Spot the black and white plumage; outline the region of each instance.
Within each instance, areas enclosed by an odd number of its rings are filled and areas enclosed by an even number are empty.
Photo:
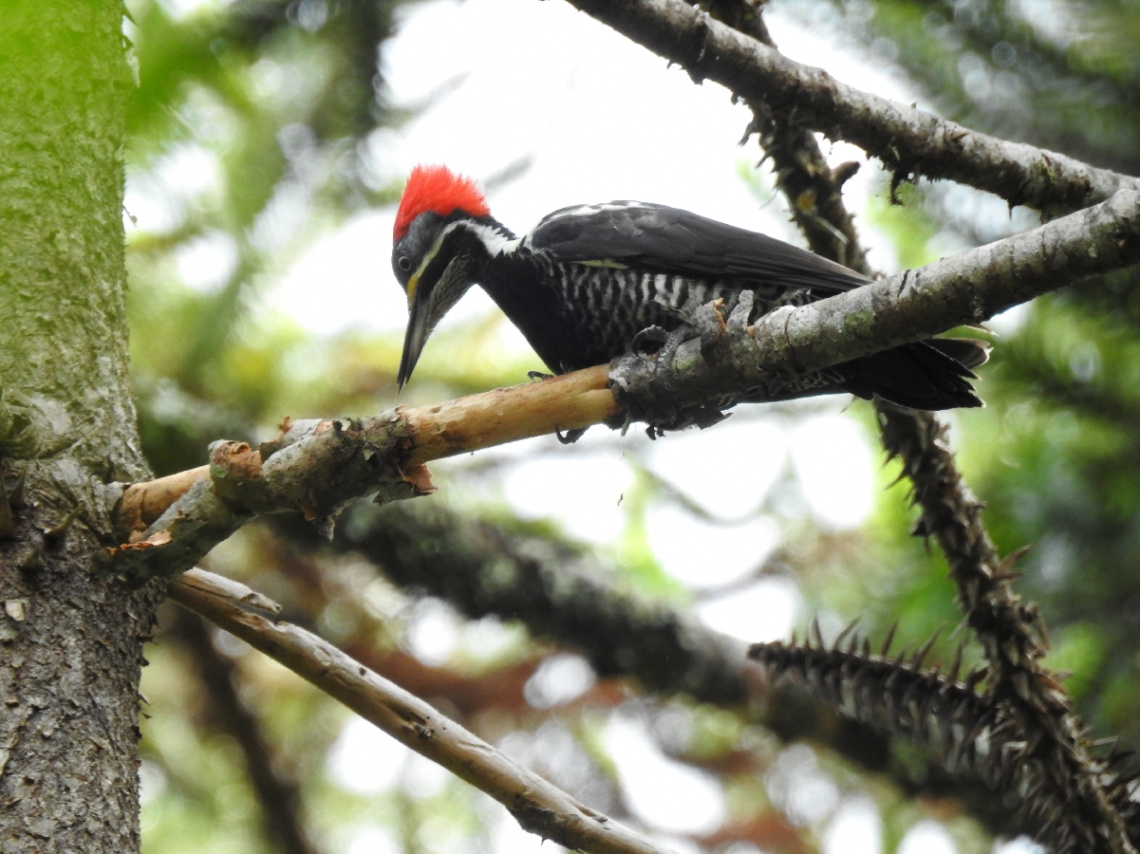
[[[410,314],[398,380],[401,386],[407,381],[434,326],[471,286],[479,283],[521,332],[552,372],[562,373],[604,363],[627,351],[640,331],[652,327],[673,330],[698,306],[723,298],[727,315],[744,289],[755,294],[755,317],[782,305],[810,302],[869,283],[867,277],[771,237],[666,206],[628,201],[564,208],[545,217],[529,235],[518,237],[491,216],[475,184],[440,167],[419,167],[410,178],[396,219],[393,270],[408,296]],[[780,399],[846,391],[866,399],[878,395],[899,405],[931,410],[982,405],[968,382],[975,376],[969,369],[985,362],[986,348],[973,341],[936,339],[889,350],[798,378]]]

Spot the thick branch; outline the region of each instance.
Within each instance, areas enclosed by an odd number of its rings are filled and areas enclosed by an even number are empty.
[[[1106,199],[1122,188],[1140,189],[1140,180],[1093,167],[1061,154],[975,132],[963,126],[843,84],[821,70],[795,62],[682,0],[568,0],[571,4],[689,72],[696,80],[711,79],[749,101],[766,103],[772,111],[792,113],[795,123],[822,133],[832,139],[853,142],[884,162],[895,175],[919,175],[952,180],[997,194],[1013,205],[1026,205],[1052,212],[1075,210]]]
[[[568,375],[416,409],[401,409],[362,419],[284,422],[279,438],[254,449],[241,442],[217,442],[211,448],[211,465],[128,487],[115,510],[117,527],[130,542],[103,550],[94,558],[97,569],[135,579],[183,572],[258,513],[299,511],[324,530],[348,502],[374,493],[378,502],[414,497],[434,490],[424,462],[524,438],[588,426],[617,415],[612,393],[607,389],[607,365]]]
[[[248,611],[242,605],[244,593],[233,599],[233,581],[215,585],[213,574],[194,569],[167,586],[170,597],[273,658],[413,750],[438,763],[503,804],[524,829],[569,848],[603,854],[663,854],[664,849],[606,816],[595,812],[503,754],[420,699],[379,676],[317,636],[296,626],[273,621],[269,616]]]
[[[727,320],[707,306],[693,315],[697,334],[679,330],[657,359],[635,353],[616,359],[610,374],[616,396],[628,420],[642,420],[672,429],[713,420],[708,407],[723,408],[763,393],[778,397],[790,374],[813,371],[898,345],[923,340],[960,325],[981,323],[1000,311],[1088,276],[1140,262],[1140,193],[1126,191],[1101,204],[1054,221],[1036,229],[805,306],[777,308],[748,327],[749,303],[744,298]]]

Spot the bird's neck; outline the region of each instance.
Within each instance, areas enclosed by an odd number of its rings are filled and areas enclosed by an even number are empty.
[[[505,226],[490,216],[461,221],[454,227],[462,233],[466,251],[483,263],[491,262],[505,253],[509,253],[518,243],[517,236]]]
[[[527,340],[539,356],[553,372],[559,373],[580,366],[568,364],[564,345],[574,337],[570,318],[567,312],[562,284],[566,271],[545,253],[531,251],[522,240],[500,225],[498,240],[493,237],[484,243],[488,250],[476,280]]]

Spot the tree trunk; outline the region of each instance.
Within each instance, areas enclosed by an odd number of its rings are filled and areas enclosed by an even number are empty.
[[[0,850],[6,854],[37,851],[127,852],[139,850],[137,702],[142,643],[149,632],[158,595],[154,587],[135,592],[118,580],[92,578],[88,573],[92,551],[113,540],[108,518],[117,491],[112,482],[139,480],[149,473],[140,454],[129,387],[124,301],[123,158],[125,112],[132,86],[119,0],[5,0],[0,13],[0,465],[8,493],[0,508]]]

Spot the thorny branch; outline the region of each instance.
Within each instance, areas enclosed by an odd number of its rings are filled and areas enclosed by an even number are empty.
[[[977,692],[976,685],[986,678],[986,669],[974,670],[959,682],[960,656],[945,674],[923,664],[930,645],[912,654],[889,655],[890,637],[878,654],[873,653],[865,641],[860,645],[854,637],[845,646],[841,638],[826,646],[815,627],[815,635],[802,642],[755,644],[748,656],[782,677],[790,677],[842,713],[874,729],[936,749],[948,771],[970,772],[986,782],[992,790],[1016,797],[1015,822],[1019,830],[1051,844],[1054,851],[1127,851],[1127,837],[1112,841],[1079,835],[1089,828],[1089,820],[1077,817],[1084,803],[1071,803],[1071,784],[1057,785],[1053,755],[1026,749],[1034,738],[1012,705]],[[1103,787],[1104,807],[1111,816],[1135,818],[1136,806],[1132,803],[1127,780],[1112,757],[1105,759],[1086,758],[1087,770],[1115,779],[1116,783]]]
[[[1022,756],[1008,759],[1033,763],[1042,776],[1034,781],[1033,794],[1054,804],[1055,808],[1042,816],[1050,821],[1037,832],[1059,851],[1136,851],[1131,837],[1139,828],[1128,825],[1138,818],[1121,811],[1130,801],[1111,781],[1104,780],[1104,764],[1091,757],[1081,725],[1063,688],[1040,663],[1047,650],[1044,624],[1035,606],[1023,602],[1012,588],[1013,568],[1017,555],[1001,560],[981,520],[982,507],[962,480],[945,440],[945,426],[929,415],[891,412],[886,405],[879,408],[884,446],[890,456],[899,458],[913,485],[913,496],[922,513],[918,531],[937,540],[947,558],[966,621],[981,642],[989,665],[987,699],[996,707],[1009,709],[1025,736]]]

